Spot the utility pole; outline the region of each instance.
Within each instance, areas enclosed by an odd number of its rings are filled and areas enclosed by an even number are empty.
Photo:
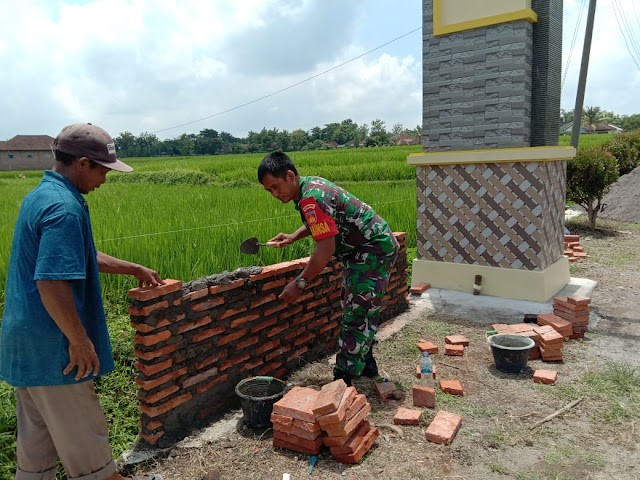
[[[594,21],[596,6],[596,0],[590,0],[582,55],[582,59],[575,104],[571,140],[571,144],[574,148],[578,148],[579,137],[582,120],[583,106],[587,75]]]

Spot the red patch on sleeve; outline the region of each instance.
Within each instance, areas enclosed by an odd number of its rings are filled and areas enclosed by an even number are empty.
[[[334,236],[338,234],[338,231],[333,218],[320,209],[314,197],[310,197],[301,200],[300,203],[301,209],[311,232],[314,240],[318,240]]]

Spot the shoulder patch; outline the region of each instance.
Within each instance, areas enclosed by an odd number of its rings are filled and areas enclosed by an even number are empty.
[[[314,240],[318,240],[337,235],[338,233],[334,218],[324,212],[319,206],[314,197],[310,197],[301,200],[300,202],[301,210],[307,225],[312,234]]]

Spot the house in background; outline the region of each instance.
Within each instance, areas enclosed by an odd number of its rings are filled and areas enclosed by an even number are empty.
[[[416,145],[420,144],[420,140],[417,138],[412,136],[405,133],[401,133],[396,135],[395,135],[390,138],[390,143],[393,145]]]
[[[53,168],[54,161],[52,150],[53,138],[47,135],[17,135],[7,141],[0,142],[0,171],[31,170],[41,170]]]
[[[592,134],[615,133],[620,133],[624,130],[621,128],[611,124],[605,123],[598,123],[594,125],[591,125],[587,123],[581,123],[580,134]],[[560,129],[560,134],[571,134],[573,125],[572,123],[564,124]]]

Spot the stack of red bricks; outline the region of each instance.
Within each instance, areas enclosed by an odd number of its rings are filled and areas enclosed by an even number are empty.
[[[567,256],[570,262],[576,262],[587,257],[587,253],[584,252],[584,248],[581,246],[580,241],[579,235],[570,235],[566,234],[568,235],[564,235],[564,255]]]
[[[584,338],[584,334],[588,331],[589,317],[589,305],[591,301],[588,297],[574,295],[566,297],[556,297],[553,301],[554,314],[562,318],[571,323],[572,327],[572,332],[568,337],[575,339]]]
[[[564,346],[564,336],[558,332],[550,325],[544,325],[535,327],[534,330],[539,336],[540,342],[540,353],[543,361],[562,361],[563,357],[562,350]]]
[[[320,392],[308,387],[295,387],[280,400],[274,404],[271,419],[274,426],[274,446],[281,447],[308,454],[317,454],[323,444],[328,447],[337,461],[344,463],[358,463],[373,445],[379,435],[378,427],[372,427],[366,416],[372,409],[364,395],[357,393],[355,387],[349,387],[340,379],[323,386]]]

